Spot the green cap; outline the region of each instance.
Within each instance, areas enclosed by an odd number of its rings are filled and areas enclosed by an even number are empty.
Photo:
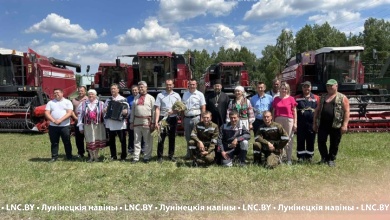
[[[329,85],[333,85],[338,84],[336,80],[334,79],[329,79],[326,84]]]

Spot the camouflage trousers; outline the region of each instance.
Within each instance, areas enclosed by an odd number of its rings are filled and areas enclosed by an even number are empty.
[[[202,155],[198,147],[196,142],[194,140],[190,140],[188,143],[188,147],[191,152],[191,159],[195,160],[199,159],[206,163],[206,164],[210,164],[214,162],[215,155],[215,151],[213,150],[210,152],[208,149],[210,145],[210,142],[203,142],[203,143],[205,147],[205,151],[208,151],[208,154],[204,156],[205,155]]]

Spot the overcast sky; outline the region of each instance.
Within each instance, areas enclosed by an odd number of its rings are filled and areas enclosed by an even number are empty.
[[[132,0],[0,0],[0,48],[14,49],[25,52],[30,48],[43,55],[62,59],[81,64],[84,72],[87,64],[91,66],[91,73],[95,73],[100,62],[115,62],[117,55],[134,54],[139,51],[174,51],[181,54],[188,49],[206,50],[210,53],[218,50],[222,45],[226,48],[238,48],[245,46],[259,57],[263,48],[267,45],[274,45],[282,29],[292,30],[294,34],[305,25],[321,24],[327,22],[339,30],[349,34],[362,32],[364,21],[370,17],[390,21],[390,0],[254,0]]]

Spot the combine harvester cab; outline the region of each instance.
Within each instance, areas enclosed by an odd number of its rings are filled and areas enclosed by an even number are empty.
[[[132,58],[132,67],[131,80],[128,80],[126,84],[129,89],[132,85],[136,85],[140,81],[145,81],[148,86],[148,93],[156,98],[157,94],[165,90],[165,81],[172,78],[174,82],[174,86],[173,90],[179,94],[182,98],[184,92],[188,90],[188,82],[192,77],[192,72],[190,66],[194,64],[194,59],[191,57],[185,58],[184,54],[177,54],[173,52],[138,52],[137,54],[131,55],[123,55],[119,57],[129,57]],[[183,128],[181,125],[181,120],[179,119],[178,133],[183,133]],[[120,59],[116,59],[116,67],[122,66]]]
[[[132,57],[133,78],[133,84],[136,84],[140,81],[145,81],[148,86],[148,93],[155,97],[162,91],[165,90],[165,81],[168,79],[174,79],[174,91],[178,93],[182,96],[184,92],[188,89],[188,82],[192,77],[192,73],[190,67],[193,63],[193,58],[189,57],[187,60],[183,54],[176,54],[173,52],[139,52],[135,55],[123,55],[120,57]],[[117,59],[117,66],[121,64],[119,59]]]
[[[356,132],[366,131],[369,132],[386,131],[390,130],[390,97],[387,92],[387,90],[381,89],[374,84],[365,82],[364,66],[362,65],[361,56],[364,48],[359,46],[353,46],[349,47],[325,47],[314,51],[310,51],[299,54],[288,62],[288,66],[279,76],[280,80],[289,83],[292,95],[298,94],[302,93],[301,83],[309,80],[312,84],[312,92],[320,95],[326,93],[326,81],[329,79],[334,79],[338,81],[338,91],[344,94],[349,98],[350,104],[350,119],[348,127],[349,131]]]
[[[53,90],[60,87],[64,92],[64,97],[68,97],[77,90],[76,78],[74,72],[66,68],[66,66],[76,67],[76,71],[81,72],[81,66],[77,64],[53,58],[49,58],[40,55],[31,49],[26,53],[8,49],[0,49],[0,132],[47,132],[49,123],[45,118],[44,114],[46,104],[49,100],[54,98]]]
[[[249,97],[255,94],[255,92],[251,86],[250,87],[249,75],[244,62],[220,62],[220,63],[212,65],[208,67],[203,75],[200,80],[199,86],[199,90],[203,92],[207,97],[207,94],[214,91],[213,87],[216,81],[216,80],[220,80],[223,88],[222,91],[226,93],[230,98],[234,98],[234,90],[236,86],[243,86]]]
[[[136,83],[134,80],[134,75],[132,66],[125,63],[120,64],[116,65],[116,63],[100,63],[99,65],[98,72],[94,76],[93,81],[90,87],[96,90],[100,100],[104,101],[111,96],[110,85],[114,83],[118,84],[120,88],[120,92],[123,96],[128,97],[131,93],[131,86]]]

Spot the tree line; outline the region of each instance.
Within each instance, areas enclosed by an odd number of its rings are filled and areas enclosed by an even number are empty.
[[[306,25],[299,30],[294,36],[291,30],[282,30],[276,41],[276,45],[268,45],[261,51],[262,57],[258,59],[255,54],[245,47],[238,49],[220,47],[218,52],[212,51],[210,54],[206,49],[200,50],[187,50],[185,54],[195,57],[195,64],[192,69],[195,78],[199,78],[204,72],[206,68],[212,64],[225,61],[236,62],[245,62],[252,81],[264,81],[269,87],[276,75],[284,69],[288,59],[295,56],[296,54],[325,47],[358,46],[362,46],[365,48],[362,59],[365,65],[366,73],[377,73],[379,68],[389,58],[390,48],[390,22],[383,19],[369,18],[364,22],[364,31],[357,34],[348,33],[348,35],[335,28],[330,26],[327,22],[321,25],[316,24],[312,25]]]

